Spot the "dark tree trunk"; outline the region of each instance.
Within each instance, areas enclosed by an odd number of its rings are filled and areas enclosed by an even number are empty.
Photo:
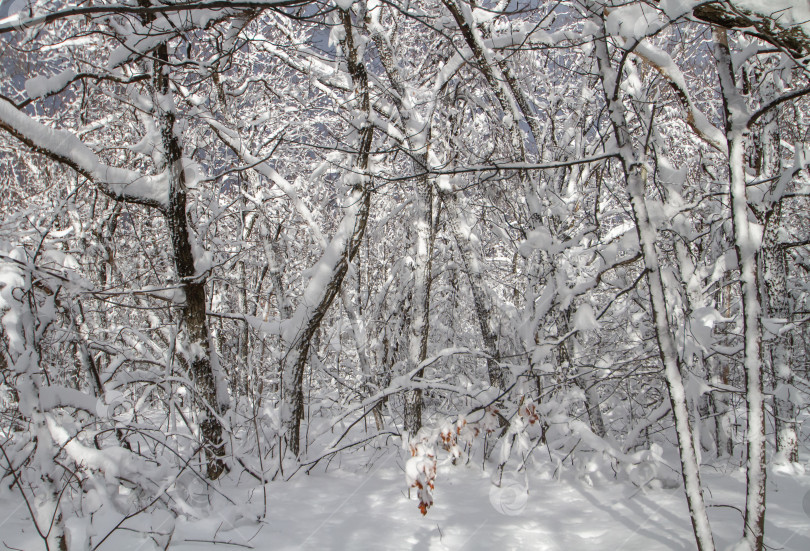
[[[323,269],[329,269],[331,274],[328,282],[324,288],[308,287],[303,301],[293,318],[300,318],[299,333],[287,339],[292,345],[285,361],[283,388],[286,408],[286,436],[289,453],[297,457],[300,453],[300,433],[304,412],[304,398],[303,379],[313,339],[327,311],[340,290],[349,266],[360,247],[368,219],[371,195],[371,182],[368,173],[369,159],[373,136],[373,126],[366,117],[359,130],[358,152],[355,162],[355,172],[359,175],[359,179],[348,200],[345,214],[333,240],[319,263]],[[358,109],[368,116],[370,105],[367,74],[356,45],[350,12],[341,11],[342,22],[346,33],[345,46],[349,72],[352,78]],[[333,260],[329,250],[335,254]]]
[[[218,479],[227,469],[224,459],[225,448],[220,417],[224,409],[218,396],[216,380],[212,366],[207,321],[206,274],[198,274],[195,268],[192,244],[187,215],[187,192],[184,168],[182,162],[182,149],[175,131],[175,114],[161,108],[160,98],[171,93],[168,77],[165,73],[168,63],[168,51],[164,44],[156,49],[153,76],[155,115],[159,123],[169,185],[168,206],[165,215],[172,245],[172,259],[177,278],[185,297],[181,310],[181,324],[185,332],[188,354],[187,360],[191,373],[200,421],[200,434],[206,458],[208,479]]]

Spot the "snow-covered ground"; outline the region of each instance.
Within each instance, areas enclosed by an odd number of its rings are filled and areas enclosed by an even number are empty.
[[[564,470],[560,480],[552,466],[538,466],[530,476],[505,474],[500,490],[491,484],[491,476],[483,472],[480,465],[440,466],[434,495],[435,504],[423,518],[414,499],[409,499],[399,450],[392,450],[369,466],[333,461],[327,473],[321,468],[308,475],[301,471],[288,482],[274,482],[267,485],[267,517],[258,522],[264,508],[264,494],[249,477],[225,482],[218,488],[235,503],[230,505],[224,496],[214,494],[208,506],[195,509],[207,509],[208,518],[177,520],[170,543],[163,534],[171,533],[172,519],[142,515],[124,523],[99,549],[147,551],[166,548],[178,551],[252,548],[258,550],[305,549],[420,549],[647,550],[694,549],[694,542],[682,488],[641,490],[633,484],[599,477],[583,477]],[[810,476],[768,471],[767,544],[773,549],[810,550]],[[729,466],[725,472],[704,469],[706,495],[718,549],[726,549],[741,535],[744,477],[740,469]],[[33,551],[44,548],[29,521],[24,503],[4,485],[0,499],[0,539],[6,547]]]

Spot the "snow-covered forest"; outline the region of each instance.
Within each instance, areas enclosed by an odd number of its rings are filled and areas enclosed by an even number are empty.
[[[810,549],[810,426],[805,427],[810,378],[810,5],[804,0],[0,0],[0,543],[7,549],[62,551],[242,548],[479,549]]]

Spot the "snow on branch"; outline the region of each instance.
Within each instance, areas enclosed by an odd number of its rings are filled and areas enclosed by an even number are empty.
[[[735,0],[731,1],[702,3],[694,8],[692,13],[696,19],[728,29],[735,29],[743,31],[786,51],[796,59],[802,59],[810,55],[810,34],[808,22],[810,15],[806,4],[788,0]]]
[[[668,80],[677,98],[686,112],[686,122],[700,138],[726,156],[728,155],[728,149],[723,132],[712,124],[703,112],[698,109],[693,100],[686,84],[686,80],[683,74],[669,55],[664,51],[652,45],[647,40],[642,40],[637,45],[634,53],[643,59]]]
[[[58,10],[26,16],[23,12],[18,12],[0,20],[0,34],[34,26],[46,24],[61,20],[95,16],[116,15],[151,15],[199,11],[204,10],[226,15],[230,12],[237,11],[272,9],[278,9],[288,7],[299,7],[309,3],[309,0],[259,0],[255,1],[203,0],[201,1],[182,1],[149,5],[113,3],[77,6],[68,6]]]
[[[168,188],[163,175],[153,176],[145,176],[135,171],[110,166],[103,163],[95,153],[72,133],[48,127],[19,110],[6,97],[0,97],[0,128],[38,152],[77,171],[98,186],[101,191],[115,200],[163,209],[168,205]]]

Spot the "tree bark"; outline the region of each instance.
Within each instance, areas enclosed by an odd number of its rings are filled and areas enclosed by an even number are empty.
[[[226,408],[226,397],[218,396],[217,383],[212,364],[206,310],[207,305],[206,290],[207,274],[196,272],[192,240],[187,215],[187,190],[180,143],[175,130],[175,116],[173,110],[161,107],[170,93],[168,74],[168,49],[164,44],[156,49],[153,73],[153,103],[156,117],[161,136],[169,187],[168,206],[165,215],[172,246],[172,262],[185,299],[181,309],[181,324],[185,330],[187,358],[201,420],[199,426],[207,462],[207,475],[212,480],[219,478],[227,469],[224,459],[225,446],[220,418]]]
[[[429,331],[429,321],[432,256],[433,214],[433,187],[426,177],[417,179],[415,183],[415,237],[413,247],[413,269],[408,346],[408,372],[414,370],[426,359]],[[404,428],[410,435],[415,435],[422,426],[422,391],[419,387],[405,391]],[[423,377],[423,368],[415,373],[416,377]]]
[[[365,230],[370,208],[371,184],[368,172],[370,151],[373,137],[373,127],[369,119],[370,105],[367,73],[358,49],[350,12],[341,10],[340,15],[346,36],[343,43],[349,71],[353,84],[353,94],[357,109],[366,116],[360,125],[358,151],[354,166],[357,182],[347,200],[346,212],[333,238],[313,271],[313,276],[290,323],[290,329],[285,331],[284,338],[291,346],[284,363],[283,390],[287,446],[290,453],[296,457],[300,455],[300,433],[304,412],[303,378],[312,341],[329,307],[339,292],[350,263],[359,249]],[[317,274],[327,273],[328,277],[322,281]]]
[[[764,218],[764,232],[762,249],[759,258],[758,276],[764,317],[771,320],[772,327],[763,343],[763,370],[773,378],[773,410],[775,430],[776,462],[787,463],[799,462],[797,417],[798,408],[793,398],[794,388],[793,364],[790,351],[792,340],[792,334],[782,334],[775,328],[784,326],[791,318],[791,303],[787,283],[787,257],[785,249],[779,242],[779,233],[783,227],[782,212],[782,201],[778,198],[775,202],[767,201],[759,218]],[[756,162],[759,178],[777,177],[781,183],[784,174],[780,156],[781,137],[778,128],[777,110],[773,109],[760,118],[761,131],[754,135],[754,145],[759,154]],[[772,85],[765,85],[764,99],[769,102],[778,98]]]
[[[414,181],[415,230],[413,234],[412,267],[412,288],[410,292],[410,321],[408,329],[408,356],[407,371],[412,372],[427,358],[429,330],[430,291],[432,283],[431,266],[434,230],[433,198],[433,183],[428,176],[429,154],[430,121],[422,119],[412,103],[380,21],[380,5],[375,2],[369,2],[367,25],[390,83],[395,93],[390,95],[400,118],[415,171],[419,174]],[[404,429],[413,437],[422,426],[422,389],[416,388],[404,391]],[[419,370],[414,376],[421,377],[424,370]]]
[[[798,60],[804,59],[810,52],[810,38],[805,33],[800,25],[794,25],[785,28],[780,24],[779,19],[772,14],[760,14],[750,10],[735,6],[733,2],[727,0],[723,2],[705,3],[694,8],[693,15],[700,20],[725,29],[745,30],[758,37],[788,52]]]
[[[633,148],[629,129],[620,98],[614,96],[617,80],[620,76],[611,65],[603,18],[599,16],[595,21],[602,31],[596,41],[596,56],[609,114],[620,155],[633,216],[642,253],[650,296],[650,310],[674,418],[686,498],[698,551],[713,551],[715,547],[703,495],[698,461],[689,416],[686,392],[681,372],[681,363],[668,314],[666,297],[656,245],[657,234],[647,209],[646,192],[647,169],[642,158],[638,158]]]
[[[714,29],[715,54],[726,117],[726,132],[729,154],[730,190],[733,234],[739,265],[742,296],[744,370],[747,413],[746,505],[744,519],[743,542],[751,549],[759,551],[764,547],[764,530],[766,487],[766,448],[764,402],[762,372],[762,334],[760,318],[762,312],[757,267],[761,244],[748,217],[749,205],[747,197],[744,161],[745,145],[748,135],[747,125],[749,121],[745,104],[736,86],[733,65],[725,30]]]

